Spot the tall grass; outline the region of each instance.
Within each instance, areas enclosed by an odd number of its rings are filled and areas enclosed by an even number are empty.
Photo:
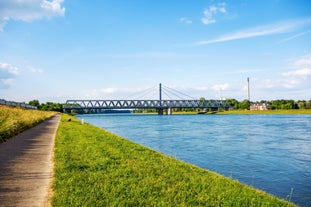
[[[8,107],[9,106],[0,106],[0,143],[1,143],[12,137],[17,134],[25,130],[34,126],[55,114],[55,112],[46,112],[34,110],[25,109]]]
[[[294,206],[294,205],[264,192],[245,185],[210,171],[185,163],[124,139],[118,136],[89,124],[83,124],[73,117],[63,115],[56,135],[55,152],[55,174],[53,186],[54,194],[52,201],[52,206],[248,206]]]

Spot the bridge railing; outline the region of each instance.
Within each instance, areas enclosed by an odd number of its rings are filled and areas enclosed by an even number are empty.
[[[23,108],[28,109],[32,109],[36,110],[37,108],[37,107],[29,105],[30,104],[26,104],[21,102],[8,101],[3,99],[0,99],[0,105],[3,105],[13,107]]]

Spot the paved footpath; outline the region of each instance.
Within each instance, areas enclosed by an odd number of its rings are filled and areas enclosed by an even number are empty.
[[[49,206],[50,187],[53,174],[53,154],[54,140],[61,115],[57,115],[34,127],[8,140],[7,142],[0,144],[0,206],[26,206]]]

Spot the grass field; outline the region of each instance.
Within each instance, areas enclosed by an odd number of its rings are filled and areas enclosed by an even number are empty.
[[[34,126],[55,114],[55,112],[46,112],[35,110],[23,109],[19,108],[15,108],[4,106],[0,106],[0,143],[1,143],[12,137],[17,134],[25,130]]]
[[[56,136],[55,151],[55,170],[53,187],[54,193],[52,200],[52,206],[248,206],[294,206],[294,205],[278,198],[220,175],[180,161],[124,139],[118,136],[89,124],[83,124],[78,120],[63,114]]]

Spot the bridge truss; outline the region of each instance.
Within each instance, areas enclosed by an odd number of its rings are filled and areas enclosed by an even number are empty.
[[[228,110],[229,106],[225,100],[67,100],[67,101],[63,108],[66,113],[73,109],[77,110],[94,109],[157,109],[160,114],[164,109],[169,110],[175,108],[193,108],[208,109],[212,111],[218,110],[220,108]]]

